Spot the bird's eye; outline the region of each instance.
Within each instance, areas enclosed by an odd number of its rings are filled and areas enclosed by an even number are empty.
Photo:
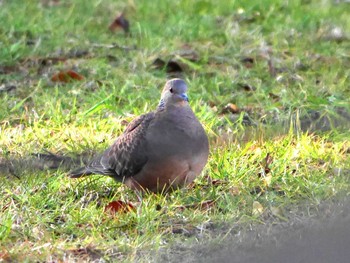
[[[173,88],[170,88],[169,92],[170,91],[172,94],[173,92]]]

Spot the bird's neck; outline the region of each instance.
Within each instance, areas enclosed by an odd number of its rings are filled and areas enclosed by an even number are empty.
[[[164,110],[165,108],[165,103],[163,99],[161,99],[158,105],[158,108],[156,109],[160,110]]]
[[[158,110],[163,110],[171,108],[175,108],[174,109],[181,107],[188,107],[188,102],[184,101],[180,101],[176,103],[172,104],[169,104],[171,105],[165,103],[164,100],[161,99],[158,105],[157,110],[160,111]]]

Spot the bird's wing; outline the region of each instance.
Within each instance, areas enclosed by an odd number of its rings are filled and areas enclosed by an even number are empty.
[[[82,171],[85,175],[92,174],[101,174],[110,176],[117,180],[121,181],[125,177],[133,176],[139,172],[148,160],[147,153],[147,142],[145,137],[149,124],[154,118],[154,112],[140,116],[132,121],[127,127],[123,134],[116,140],[114,144],[110,147],[102,154],[96,158],[87,166]],[[73,177],[79,177],[75,176],[73,171]]]

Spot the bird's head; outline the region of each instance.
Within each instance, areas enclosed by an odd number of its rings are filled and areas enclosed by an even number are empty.
[[[163,89],[160,102],[159,107],[165,107],[171,105],[183,105],[188,103],[188,98],[186,93],[187,89],[187,86],[184,80],[177,78],[175,78],[167,81]]]

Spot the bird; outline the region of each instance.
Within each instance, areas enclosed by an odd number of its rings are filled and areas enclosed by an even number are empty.
[[[114,143],[101,154],[94,158],[85,166],[69,172],[70,178],[77,178],[95,174],[105,175],[111,177],[118,182],[122,182],[135,191],[159,193],[166,193],[190,184],[202,171],[208,161],[209,151],[209,144],[206,132],[190,107],[187,93],[188,87],[184,80],[176,78],[167,81],[164,86],[158,106],[155,110],[137,117],[129,123],[124,132],[116,139]]]

